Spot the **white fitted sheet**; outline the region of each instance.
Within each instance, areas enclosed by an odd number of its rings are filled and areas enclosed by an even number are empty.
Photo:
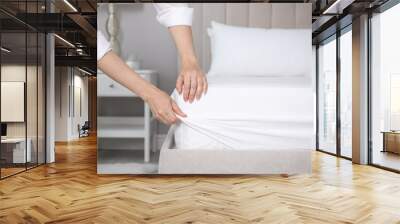
[[[171,95],[180,107],[188,116],[178,123],[175,132],[175,148],[184,150],[197,149],[205,150],[209,149],[254,150],[312,149],[314,144],[313,129],[314,112],[312,87],[310,79],[302,77],[253,77],[249,76],[237,77],[222,76],[224,77],[208,77],[209,86],[208,93],[199,100],[191,104],[183,101],[183,97],[175,92]]]

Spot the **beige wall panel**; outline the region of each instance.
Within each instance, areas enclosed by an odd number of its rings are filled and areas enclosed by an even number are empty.
[[[211,60],[210,43],[207,30],[210,26],[212,21],[233,25],[254,27],[263,28],[311,28],[311,4],[301,3],[287,3],[283,4],[277,3],[208,3],[204,4],[194,3],[189,5],[194,8],[195,14],[193,24],[193,30],[195,47],[201,64],[204,71],[207,72],[209,68]]]
[[[271,15],[272,5],[268,3],[251,3],[249,6],[249,27],[268,28],[272,27],[271,26]]]
[[[294,4],[272,4],[272,15],[271,13],[272,21],[272,27],[270,28],[296,28],[296,5]]]
[[[217,22],[224,23],[226,22],[226,4],[224,3],[206,3],[208,4],[203,4],[203,24],[202,37],[201,35],[203,46],[202,45],[203,52],[202,59],[203,63],[202,67],[205,73],[206,72],[207,72],[209,68],[211,60],[210,43],[209,38],[207,32],[207,28],[209,28],[212,20]]]
[[[303,29],[311,28],[312,14],[310,13],[311,11],[312,4],[310,3],[297,3],[296,6],[296,28],[305,28]]]
[[[248,26],[249,22],[248,23],[249,17],[249,3],[227,3],[226,8],[226,20],[227,24],[231,25],[240,26]]]

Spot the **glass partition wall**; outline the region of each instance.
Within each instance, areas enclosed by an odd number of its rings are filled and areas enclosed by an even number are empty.
[[[343,33],[340,37],[339,62],[340,66],[340,101],[340,142],[341,146],[340,149],[340,153],[343,157],[352,158],[352,38],[351,25],[341,32]]]
[[[352,42],[351,25],[350,25],[320,43],[317,48],[317,81],[318,89],[317,114],[318,118],[317,141],[317,150],[350,159],[352,155],[352,150],[351,146],[352,138],[352,71]]]
[[[1,142],[0,147],[0,177],[1,179],[37,166],[41,164],[45,163],[45,57],[45,35],[17,19],[21,14],[14,15],[0,10],[0,44],[1,48],[0,65],[1,98],[0,99]],[[19,1],[18,6],[22,11],[34,13],[43,10],[39,1],[30,2],[24,1]]]
[[[399,27],[400,15],[400,3],[385,11],[373,15],[371,19],[371,66],[370,89],[370,139],[371,143],[369,162],[374,165],[393,170],[400,171],[400,59],[400,31]]]
[[[400,4],[396,1],[389,1],[370,12],[368,28],[369,52],[368,70],[369,74],[368,84],[369,91],[368,95],[369,101],[368,109],[369,119],[368,123],[369,143],[368,164],[391,170],[400,173],[400,55],[400,31],[398,24],[400,20]],[[318,123],[317,136],[317,149],[326,152],[349,159],[352,157],[352,33],[351,25],[336,33],[335,37],[331,37],[317,45],[317,81],[318,89],[317,96],[318,108],[317,119]]]
[[[335,154],[336,152],[336,89],[336,38],[333,37],[320,44],[318,48],[318,93],[318,117],[319,115],[318,124],[318,149]]]

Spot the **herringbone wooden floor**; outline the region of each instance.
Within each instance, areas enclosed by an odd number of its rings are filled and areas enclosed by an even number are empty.
[[[324,223],[369,223],[373,224],[400,223],[400,175],[375,168],[366,166],[353,165],[348,161],[317,152],[313,154],[313,175],[297,175],[288,177],[274,176],[100,176],[96,175],[96,143],[94,138],[87,138],[81,141],[57,145],[56,163],[40,167],[10,178],[0,181],[0,223],[146,223]]]

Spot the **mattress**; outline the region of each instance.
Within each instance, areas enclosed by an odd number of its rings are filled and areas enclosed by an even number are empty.
[[[187,115],[176,126],[174,135],[175,147],[182,150],[205,150],[209,149],[250,150],[277,150],[308,149],[314,148],[314,108],[313,104],[314,98],[310,79],[303,77],[262,77],[242,76],[234,77],[208,77],[209,88],[207,93],[198,101],[192,103],[184,102],[183,97],[175,91],[172,96],[179,106]]]

